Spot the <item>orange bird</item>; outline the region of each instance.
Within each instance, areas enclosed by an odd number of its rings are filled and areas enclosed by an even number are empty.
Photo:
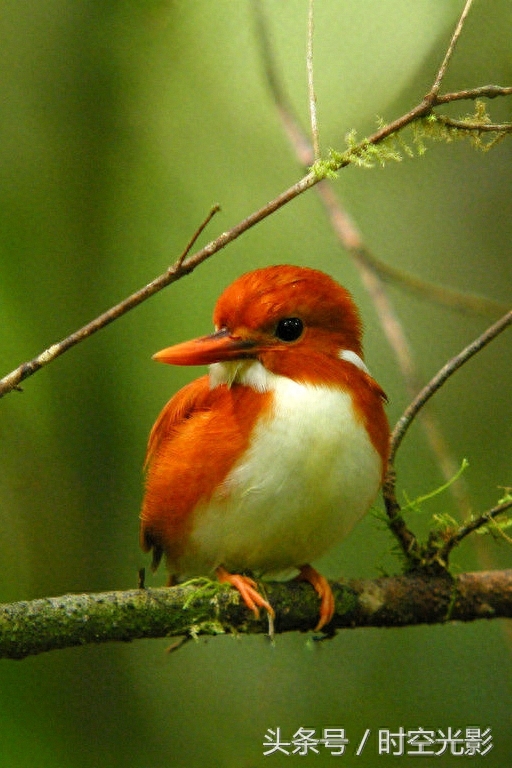
[[[242,275],[222,293],[214,310],[215,333],[164,349],[153,356],[156,361],[180,365],[210,365],[209,372],[181,389],[164,407],[150,434],[146,460],[147,480],[141,516],[141,544],[144,551],[153,551],[153,570],[165,554],[171,577],[213,575],[237,588],[246,604],[257,615],[260,606],[273,616],[272,606],[261,595],[250,573],[260,575],[299,570],[298,578],[310,582],[320,597],[320,615],[316,631],[332,621],[335,600],[327,580],[309,564],[345,537],[359,518],[367,511],[380,489],[388,453],[389,429],[384,410],[385,394],[369,373],[362,356],[361,324],[358,312],[349,292],[321,271],[293,266],[271,266]]]

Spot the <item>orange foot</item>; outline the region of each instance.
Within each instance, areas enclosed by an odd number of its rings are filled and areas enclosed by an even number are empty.
[[[239,574],[232,574],[220,565],[216,570],[216,574],[220,583],[229,583],[238,590],[247,607],[255,614],[256,618],[259,618],[259,611],[258,606],[264,608],[272,618],[276,617],[273,609],[257,590],[257,583],[250,577]]]
[[[333,593],[327,579],[311,566],[307,564],[299,567],[300,573],[295,579],[309,582],[314,588],[319,596],[321,601],[319,621],[313,631],[319,631],[332,620],[335,610],[335,602]]]

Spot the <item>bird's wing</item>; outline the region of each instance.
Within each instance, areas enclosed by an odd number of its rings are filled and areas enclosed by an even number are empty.
[[[158,417],[150,433],[144,465],[147,470],[153,459],[157,454],[162,443],[172,438],[173,433],[177,431],[182,423],[189,418],[196,411],[205,407],[211,393],[208,375],[204,375],[186,385],[173,396],[164,407]]]
[[[140,535],[140,543],[145,552],[153,551],[152,570],[156,569],[163,555],[162,536],[158,532],[161,507],[161,498],[157,488],[155,496],[155,482],[151,477],[152,467],[160,475],[159,466],[165,458],[165,453],[180,434],[186,421],[191,419],[194,414],[204,409],[211,393],[209,382],[209,377],[206,375],[193,381],[178,391],[164,407],[158,417],[152,429],[149,437],[144,466],[148,476],[147,486],[141,514]],[[169,472],[168,482],[171,488],[178,479]]]

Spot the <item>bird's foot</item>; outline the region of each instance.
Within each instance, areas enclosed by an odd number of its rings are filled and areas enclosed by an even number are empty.
[[[321,600],[320,611],[320,617],[314,631],[319,631],[332,620],[335,610],[335,602],[332,590],[326,578],[311,566],[307,564],[299,567],[299,573],[296,580],[309,582],[314,588]]]
[[[264,599],[257,589],[257,584],[255,580],[247,576],[240,574],[232,574],[220,565],[216,570],[216,574],[220,583],[228,583],[238,590],[245,604],[255,615],[259,619],[259,607],[264,608],[272,619],[275,618],[274,610],[268,601]]]

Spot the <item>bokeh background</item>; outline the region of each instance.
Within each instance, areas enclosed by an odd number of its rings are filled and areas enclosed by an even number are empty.
[[[132,0],[100,3],[84,0],[7,0],[0,7],[0,375],[5,374],[160,274],[177,256],[213,203],[223,205],[202,243],[236,223],[298,179],[302,172],[284,136],[265,81],[251,2]],[[69,649],[18,662],[0,661],[0,766],[12,768],[182,768],[344,764],[366,766],[415,764],[414,758],[377,756],[377,729],[492,727],[494,750],[473,763],[508,768],[512,754],[510,626],[498,621],[393,630],[352,630],[314,648],[305,635],[280,636],[273,648],[261,637],[222,637],[190,644],[170,657],[162,640]],[[145,439],[161,406],[195,371],[156,365],[150,355],[163,346],[210,331],[212,306],[223,287],[242,272],[258,266],[286,262],[325,269],[354,293],[365,319],[367,363],[389,395],[389,416],[393,423],[408,402],[403,380],[354,266],[337,241],[313,190],[258,226],[182,280],[54,362],[0,402],[0,600],[4,602],[65,593],[134,587],[138,568],[149,563],[137,546]],[[512,284],[512,142],[506,139],[486,155],[463,143],[430,145],[425,156],[374,170],[346,169],[334,187],[373,252],[386,263],[448,286],[510,303]],[[374,130],[377,115],[391,120],[414,105],[429,88],[463,4],[461,0],[323,1],[316,4],[315,67],[321,146],[342,149],[345,132],[356,127],[359,137]],[[455,375],[434,401],[455,461],[470,460],[465,477],[474,513],[492,507],[511,483],[512,362],[510,331]],[[512,81],[512,10],[507,0],[475,4],[443,86],[445,90]],[[482,331],[493,319],[439,307],[394,285],[389,291],[425,379]],[[264,0],[263,5],[281,75],[300,119],[307,126],[306,0]],[[319,563],[328,576],[369,577],[399,570],[390,536],[370,514],[344,544]],[[344,727],[351,742],[346,756],[262,756],[266,729],[280,727],[288,740],[298,728]],[[400,492],[415,498],[444,481],[419,427],[413,427],[398,460]],[[510,545],[475,535],[454,555],[455,570],[508,567],[512,562]],[[458,511],[447,493],[410,518],[412,528],[425,531],[433,514]],[[494,119],[510,119],[510,104],[489,104]],[[471,758],[440,756],[436,766],[465,765]],[[372,736],[358,759],[352,752],[367,728]],[[163,570],[149,582],[163,584]]]

